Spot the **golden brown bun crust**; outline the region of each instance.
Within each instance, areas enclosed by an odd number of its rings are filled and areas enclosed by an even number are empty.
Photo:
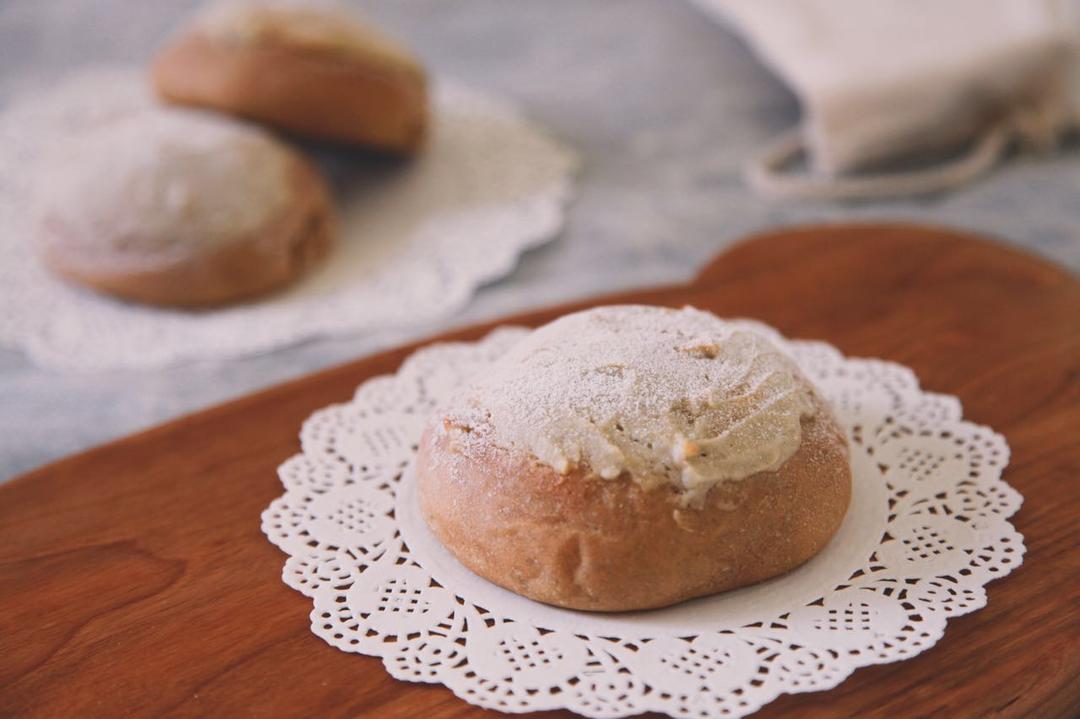
[[[656,608],[758,582],[788,571],[813,557],[838,530],[850,502],[851,478],[846,440],[823,404],[816,416],[804,420],[801,448],[778,470],[719,485],[709,491],[702,509],[680,508],[670,487],[646,491],[630,479],[606,480],[578,473],[562,476],[533,460],[475,440],[462,441],[456,432],[429,426],[420,443],[417,470],[421,511],[433,533],[459,560],[477,574],[512,591],[542,602],[577,609],[614,611]]]
[[[285,210],[270,217],[259,230],[229,243],[220,250],[157,268],[125,272],[109,272],[98,267],[88,268],[71,259],[62,249],[63,243],[47,243],[43,258],[48,269],[63,278],[121,298],[154,305],[188,307],[217,305],[262,294],[290,283],[328,252],[335,238],[335,225],[328,187],[309,162],[297,156],[290,177],[291,200]],[[46,217],[43,231],[62,232],[62,228],[50,227]]]
[[[164,49],[153,63],[153,81],[158,94],[168,102],[215,109],[303,135],[365,145],[396,153],[413,153],[422,143],[427,122],[426,80],[419,65],[390,62],[370,65],[357,58],[319,53],[282,44],[247,44],[222,42],[192,29]]]

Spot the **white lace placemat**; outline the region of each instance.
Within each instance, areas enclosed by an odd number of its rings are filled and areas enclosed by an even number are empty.
[[[432,321],[460,311],[480,285],[510,273],[522,251],[552,239],[561,228],[577,162],[574,153],[523,118],[515,108],[462,85],[444,80],[434,82],[433,125],[428,146],[415,162],[399,163],[320,153],[321,162],[333,182],[341,220],[340,243],[328,260],[289,290],[249,303],[215,310],[173,311],[122,302],[65,285],[48,274],[37,261],[26,205],[33,168],[54,139],[107,118],[154,102],[141,73],[129,67],[88,70],[43,92],[19,101],[0,112],[0,345],[22,349],[43,366],[74,369],[160,366],[185,360],[232,357],[263,351],[324,335],[354,333]]]
[[[1023,538],[1007,520],[1023,501],[1000,477],[1010,455],[1005,439],[988,428],[963,421],[958,399],[921,390],[911,370],[885,361],[847,358],[823,342],[787,341],[765,325],[748,323],[784,346],[832,404],[851,442],[854,488],[851,506],[839,533],[815,559],[788,574],[754,586],[660,610],[619,614],[578,613],[532,602],[482,580],[460,565],[432,536],[419,516],[410,464],[426,417],[465,377],[482,370],[528,330],[503,327],[479,342],[436,345],[416,352],[396,374],[364,382],[351,401],[317,411],[301,428],[302,451],[278,469],[287,491],[262,514],[262,530],[287,555],[283,581],[313,599],[311,631],[340,650],[381,657],[388,673],[405,681],[443,683],[469,703],[509,712],[567,708],[589,717],[621,717],[654,710],[678,717],[742,717],[782,694],[833,688],[859,666],[902,660],[926,650],[941,638],[948,618],[972,612],[986,604],[985,583],[1008,574],[1023,561]]]

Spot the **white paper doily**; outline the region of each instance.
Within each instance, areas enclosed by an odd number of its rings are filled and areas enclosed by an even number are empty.
[[[523,251],[553,238],[562,226],[577,161],[573,153],[527,121],[513,107],[456,83],[440,80],[434,84],[433,125],[426,151],[411,164],[319,154],[333,182],[341,220],[339,244],[327,261],[289,290],[246,304],[209,311],[171,311],[122,302],[65,285],[48,274],[38,263],[26,210],[31,175],[50,143],[58,137],[154,102],[141,72],[128,68],[102,68],[84,72],[40,94],[28,97],[0,112],[0,328],[0,344],[25,350],[37,363],[57,368],[86,369],[159,366],[192,359],[233,357],[263,351],[323,335],[361,332],[430,321],[456,313],[466,304],[478,286],[509,273]]]
[[[988,428],[963,421],[957,398],[922,391],[910,369],[884,361],[846,358],[824,342],[787,341],[766,326],[748,322],[787,350],[832,404],[852,443],[853,501],[839,533],[819,555],[799,569],[758,585],[648,613],[599,614],[561,610],[519,597],[470,574],[432,536],[419,516],[410,466],[425,418],[461,381],[499,356],[528,330],[503,327],[479,342],[436,345],[416,352],[397,373],[363,383],[351,401],[317,411],[301,428],[302,451],[278,469],[287,492],[262,513],[262,530],[288,556],[283,581],[313,599],[311,631],[340,650],[381,657],[388,672],[403,681],[443,683],[469,703],[509,712],[566,708],[590,717],[621,717],[654,710],[678,717],[739,717],[751,713],[780,694],[831,689],[859,666],[905,659],[928,649],[942,636],[947,620],[985,605],[984,585],[1021,564],[1024,538],[1007,522],[1023,498],[999,478],[1010,454],[1005,439]]]

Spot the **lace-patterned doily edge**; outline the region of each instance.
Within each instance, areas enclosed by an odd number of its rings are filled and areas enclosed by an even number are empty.
[[[882,655],[864,651],[851,656],[835,653],[827,670],[807,679],[802,685],[780,684],[759,689],[722,715],[739,717],[756,710],[781,694],[825,690],[835,687],[859,667],[902,660],[928,649],[943,637],[947,618],[968,614],[986,605],[985,584],[1007,575],[1019,564],[1025,550],[1022,537],[1006,520],[1022,507],[1022,496],[999,477],[1008,461],[1009,451],[1005,438],[987,427],[963,420],[960,403],[952,396],[922,391],[912,370],[900,365],[875,359],[844,358],[836,349],[824,342],[782,340],[787,344],[834,356],[846,362],[861,363],[895,372],[922,398],[953,407],[957,417],[948,422],[949,427],[978,435],[1001,451],[1000,469],[989,479],[980,476],[979,484],[998,498],[996,517],[1007,529],[1016,561],[976,584],[964,587],[969,593],[962,605],[952,604],[943,609],[917,598],[909,599],[912,609],[927,615],[920,627],[923,636],[910,653]],[[478,693],[478,679],[452,667],[426,675],[400,667],[401,649],[392,642],[366,643],[342,638],[324,630],[328,607],[321,605],[318,591],[304,585],[290,569],[296,549],[276,539],[272,526],[274,505],[263,512],[263,532],[290,557],[281,576],[287,585],[316,600],[310,616],[312,631],[330,645],[348,652],[380,657],[389,674],[404,681],[445,684],[458,697],[477,705],[511,713],[564,708],[592,717],[614,717],[647,711],[660,711],[676,716],[698,716],[693,710],[673,706],[670,693],[649,690],[633,698],[629,706],[599,707],[586,693],[570,691],[538,700],[533,693],[518,704],[512,703],[514,691],[508,690],[493,697]],[[767,627],[755,632],[752,624],[739,633],[737,641],[758,645],[758,649],[781,646],[790,638],[769,631]],[[489,341],[513,328],[499,328],[479,342],[442,343],[431,347],[466,350]],[[577,637],[598,652],[608,652],[611,638],[584,635]],[[405,361],[396,375],[383,375],[383,381],[391,381],[408,373],[423,349]],[[384,550],[415,564],[398,538],[396,547],[388,543]],[[867,576],[868,583],[854,581],[843,590],[867,590],[882,580]],[[301,452],[282,465],[283,470],[292,462],[323,461]],[[348,407],[352,402],[329,406],[323,412]],[[595,681],[608,676],[600,667],[594,674]],[[460,606],[468,607],[469,601],[455,596]],[[287,490],[292,487],[283,474],[282,478]],[[714,631],[703,627],[701,636]],[[357,399],[367,382],[357,390]],[[607,677],[619,681],[619,674]]]

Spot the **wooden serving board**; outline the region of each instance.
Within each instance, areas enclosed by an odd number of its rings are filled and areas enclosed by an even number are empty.
[[[158,716],[316,716],[443,717],[492,716],[454,697],[445,687],[399,683],[385,674],[378,659],[343,653],[323,643],[308,630],[310,602],[279,580],[285,557],[259,531],[259,513],[282,491],[274,469],[298,449],[298,427],[312,411],[348,397],[368,377],[393,372],[415,345],[351,363],[220,406],[52,464],[0,487],[0,716],[79,717]],[[786,230],[748,240],[719,256],[690,285],[635,292],[506,319],[534,326],[569,310],[602,303],[692,304],[726,316],[757,317],[793,337],[826,339],[850,355],[887,358],[914,368],[926,388],[960,396],[967,418],[1005,433],[1014,453],[1005,478],[1027,498],[1014,520],[1029,546],[1024,565],[1006,579],[990,584],[988,607],[950,622],[943,641],[910,661],[861,669],[833,691],[782,697],[759,712],[760,717],[1065,717],[1080,714],[1080,284],[1056,266],[1001,245],[952,231],[904,226],[844,226]],[[478,338],[492,325],[456,331],[439,339]]]

